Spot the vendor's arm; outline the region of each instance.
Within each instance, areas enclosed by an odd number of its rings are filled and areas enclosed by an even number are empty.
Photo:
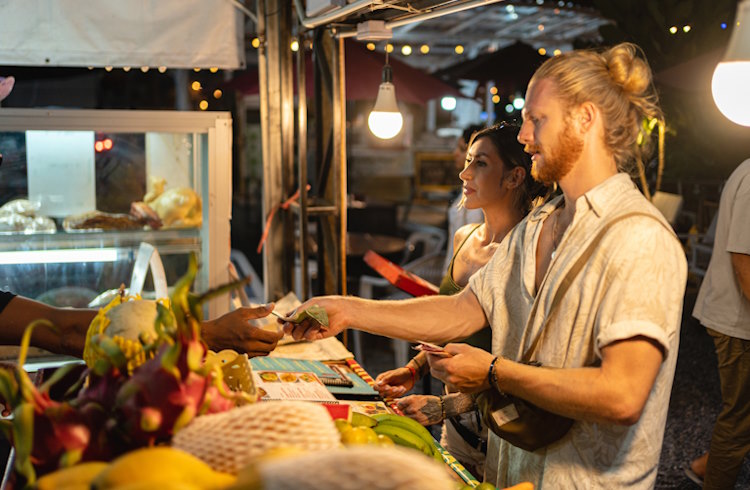
[[[296,339],[314,340],[335,335],[347,328],[351,328],[389,337],[411,341],[420,340],[442,343],[454,339],[467,337],[487,325],[485,314],[473,292],[468,288],[453,296],[436,295],[404,300],[379,301],[352,297],[329,296],[309,299],[296,310],[301,311],[310,306],[319,305],[326,310],[329,321],[329,327],[323,327],[315,321],[307,319],[298,324],[285,323],[284,329]]]
[[[39,326],[32,332],[31,345],[54,353],[78,357],[82,357],[88,327],[98,311],[91,309],[77,309],[53,307],[21,296],[15,296],[0,314],[0,343],[4,345],[19,345],[26,327],[36,319],[45,319],[49,321],[55,326],[55,330]]]
[[[747,300],[750,301],[750,255],[741,253],[730,253],[732,265],[742,292]]]
[[[31,345],[58,354],[82,357],[87,330],[97,311],[93,309],[57,308],[20,296],[15,296],[0,314],[0,345],[19,345],[26,327],[36,319],[46,319],[54,325],[55,329],[39,327],[32,332]],[[262,307],[237,309],[215,320],[202,322],[202,334],[210,349],[217,350],[230,348],[240,352],[247,352],[249,356],[265,355],[274,349],[282,333],[266,331],[248,324],[248,320],[267,316],[273,308],[272,304]]]

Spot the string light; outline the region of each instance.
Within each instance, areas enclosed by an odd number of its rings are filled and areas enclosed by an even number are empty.
[[[545,56],[547,52],[545,48],[542,47],[538,49],[538,53],[543,56]]]
[[[490,92],[493,96],[494,95],[498,93],[498,88],[495,86],[494,86],[490,88]]]
[[[412,52],[412,50],[411,46],[407,45],[403,45],[401,49],[401,53],[405,56],[409,56]]]
[[[727,28],[727,24],[726,22],[722,22],[720,25],[721,29],[724,30]]]
[[[130,66],[125,66],[124,68],[123,66],[123,71],[128,72],[132,69],[131,68]]]
[[[195,91],[200,91],[201,89],[201,83],[198,81],[193,81],[191,85],[192,90]]]
[[[386,43],[385,50],[388,54],[389,53],[393,52],[394,48],[394,47],[392,44],[388,43],[387,45]]]
[[[510,114],[511,113],[514,111],[514,108],[512,104],[506,104],[505,109],[506,112]]]
[[[256,49],[259,48],[260,44],[260,42],[259,38],[255,37],[257,38],[253,38],[251,42],[251,46]]]
[[[89,66],[88,68],[87,66],[88,70],[92,71],[94,68],[93,66]]]
[[[201,69],[202,68],[197,67],[193,68],[194,72],[196,72],[197,73],[201,71]]]
[[[491,99],[494,104],[498,104],[500,101],[500,96],[498,95],[493,95],[492,99]]]
[[[109,66],[105,66],[105,71],[110,72],[113,70],[113,67],[108,65]]]
[[[293,40],[291,43],[290,47],[293,52],[297,52],[299,49],[299,44],[297,40]]]
[[[539,31],[544,31],[545,28],[543,24],[539,24],[537,27]]]
[[[461,45],[456,45],[455,49],[455,53],[460,55],[461,54],[464,52],[464,47]]]
[[[423,54],[428,54],[430,50],[429,46],[427,44],[423,44],[420,48],[420,52]]]
[[[366,44],[366,48],[371,51],[374,51],[376,48],[375,44],[371,42],[369,42]]]
[[[556,49],[553,51],[553,55],[556,56],[560,55],[561,54],[561,50],[560,49]]]
[[[690,25],[686,25],[684,26],[683,27],[683,32],[687,33],[691,30],[691,26]]]
[[[165,73],[167,71],[167,67],[165,66],[159,66],[158,68],[158,72],[161,73]]]
[[[143,66],[139,69],[144,73],[147,73],[149,71],[149,67],[147,66]]]
[[[209,68],[210,73],[217,73],[218,69],[218,67],[213,67]]]
[[[207,110],[208,106],[208,102],[205,100],[201,100],[199,104],[200,111],[201,110]]]
[[[213,93],[213,95],[215,99],[219,99],[222,97],[223,93],[220,89],[216,89]]]
[[[676,26],[673,26],[669,28],[669,32],[672,34],[676,34],[677,30],[678,30]]]

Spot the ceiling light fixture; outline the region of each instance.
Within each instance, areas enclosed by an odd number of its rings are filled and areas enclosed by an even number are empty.
[[[750,85],[750,0],[743,0],[738,4],[735,25],[724,58],[717,66],[714,72],[712,80],[712,92],[715,103],[724,116],[735,123],[745,126],[750,126],[750,93],[748,89]]]
[[[386,63],[383,68],[382,75],[382,80],[374,106],[368,117],[368,125],[371,132],[377,137],[381,139],[390,139],[394,137],[401,131],[403,124],[403,117],[398,107],[395,94],[395,87],[392,82],[392,70],[388,62],[388,56],[386,53]]]

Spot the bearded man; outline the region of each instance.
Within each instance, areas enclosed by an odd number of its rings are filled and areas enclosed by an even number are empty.
[[[444,346],[450,357],[429,356],[432,374],[468,394],[488,390],[513,395],[546,410],[574,420],[572,427],[559,439],[533,451],[519,448],[491,433],[484,478],[502,487],[530,480],[539,488],[650,488],[654,486],[677,355],[683,296],[687,273],[685,254],[666,221],[638,190],[625,170],[641,157],[643,118],[662,118],[648,66],[635,45],[625,43],[601,52],[575,51],[551,58],[542,65],[529,83],[519,140],[533,157],[533,176],[547,184],[557,183],[563,193],[532,212],[508,234],[489,263],[470,279],[469,286],[456,296],[435,296],[403,301],[374,301],[348,297],[314,298],[301,306],[318,304],[328,311],[328,329],[309,321],[283,327],[296,338],[318,339],[351,328],[403,339],[442,342],[464,338],[489,324],[493,331],[492,353],[459,343]],[[465,398],[445,402],[445,412],[464,409]],[[508,420],[518,415],[497,411]],[[521,361],[541,362],[542,368]]]

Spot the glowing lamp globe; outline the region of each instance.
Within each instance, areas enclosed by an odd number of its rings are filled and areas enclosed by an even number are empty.
[[[391,70],[389,65],[385,65],[383,72],[383,81],[380,85],[375,104],[368,118],[368,125],[372,133],[377,137],[381,139],[390,139],[396,136],[401,130],[403,126],[403,118],[398,107],[395,95],[395,87],[391,81],[392,77]]]
[[[712,80],[712,92],[715,103],[724,116],[733,122],[745,126],[750,126],[750,0],[743,0],[738,6],[735,24],[724,58],[717,66],[714,72]]]

